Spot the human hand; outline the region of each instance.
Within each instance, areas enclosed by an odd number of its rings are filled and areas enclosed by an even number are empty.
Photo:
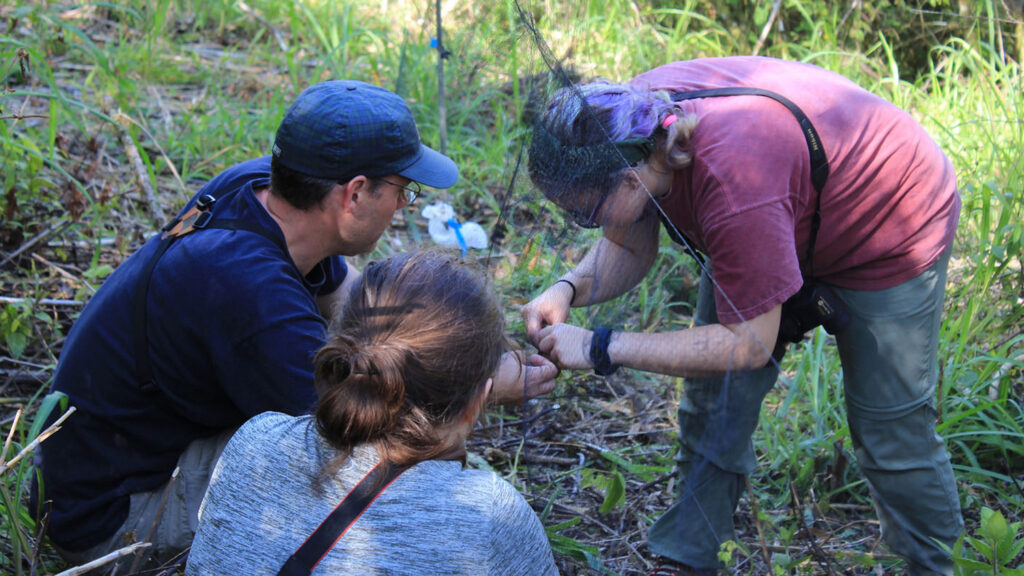
[[[494,403],[501,404],[521,404],[525,400],[551,392],[555,385],[555,379],[558,375],[559,371],[555,365],[545,358],[537,354],[532,354],[524,358],[525,354],[518,352],[507,352],[503,357],[500,365],[492,380],[492,390],[489,400]]]
[[[528,338],[536,345],[538,339],[538,335],[543,327],[565,322],[568,315],[575,292],[571,285],[566,282],[557,282],[550,286],[541,294],[526,304],[521,310],[521,314],[524,321]]]
[[[553,361],[558,368],[566,369],[583,370],[593,368],[589,353],[593,332],[570,324],[558,323],[541,329],[538,334],[538,341],[536,345],[540,353]]]

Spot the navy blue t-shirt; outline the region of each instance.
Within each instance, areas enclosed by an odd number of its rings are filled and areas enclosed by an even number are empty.
[[[312,358],[325,341],[326,327],[314,297],[337,290],[348,270],[341,256],[325,259],[304,279],[285,248],[283,233],[252,193],[269,184],[270,160],[266,157],[238,164],[215,177],[198,193],[216,196],[212,222],[222,218],[242,219],[265,232],[207,228],[176,239],[159,260],[151,276],[146,304],[149,359],[155,386],[144,386],[139,382],[135,343],[139,337],[133,307],[145,266],[160,242],[159,236],[148,241],[105,281],[73,326],[61,353],[53,388],[67,394],[78,411],[41,447],[44,497],[52,502],[49,534],[58,545],[70,550],[84,550],[109,538],[128,516],[130,494],[157,489],[169,479],[179,457],[192,441],[238,426],[256,414],[271,410],[296,415],[309,411],[315,401]]]

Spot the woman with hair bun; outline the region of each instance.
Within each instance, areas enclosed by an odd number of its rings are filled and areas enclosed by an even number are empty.
[[[315,357],[315,379],[319,400],[314,415],[295,417],[265,412],[243,425],[225,448],[200,511],[200,523],[185,572],[190,575],[276,574],[332,512],[376,466],[403,471],[391,482],[363,482],[378,494],[316,565],[316,574],[557,574],[544,529],[532,509],[514,487],[491,472],[465,469],[465,442],[485,404],[495,373],[509,345],[499,304],[484,276],[451,256],[433,251],[399,255],[369,265],[352,291],[334,335]]]

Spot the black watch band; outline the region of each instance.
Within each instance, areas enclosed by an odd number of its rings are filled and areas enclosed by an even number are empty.
[[[590,348],[590,359],[593,365],[595,373],[603,376],[607,376],[616,372],[619,366],[612,363],[608,351],[611,335],[613,331],[609,328],[596,328],[593,333]]]

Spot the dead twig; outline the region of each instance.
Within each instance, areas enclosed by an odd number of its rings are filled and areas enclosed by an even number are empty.
[[[55,422],[40,434],[26,446],[10,461],[5,463],[0,460],[0,476],[8,470],[24,457],[28,454],[32,453],[38,446],[38,445],[60,429],[60,426],[76,409],[72,406]]]
[[[54,306],[60,306],[79,307],[84,306],[84,302],[75,300],[61,299],[47,299],[49,298],[36,299],[17,297],[0,296],[0,303],[15,304],[13,303],[31,302],[37,305]]]
[[[34,246],[42,242],[47,238],[55,234],[62,232],[73,223],[66,218],[63,217],[28,241],[24,243],[17,249],[6,256],[0,263],[0,268],[27,251],[31,250]]]
[[[280,31],[269,21],[243,1],[239,1],[237,5],[244,12],[250,15],[269,29],[270,29],[282,53],[286,53],[288,50],[288,46]]]
[[[838,573],[832,564],[832,557],[822,549],[808,526],[803,519],[802,508],[795,484],[792,480],[789,485],[794,504],[794,514],[801,527],[800,531],[804,536],[810,549],[812,558],[824,566],[829,576],[838,576]]]
[[[133,554],[139,549],[152,545],[148,542],[138,542],[115,551],[82,565],[59,573],[55,576],[78,576],[89,572],[97,568],[105,565],[121,557]]]
[[[30,114],[26,115],[18,114],[14,114],[10,115],[0,115],[0,120],[6,120],[37,119],[48,119],[50,115]]]
[[[757,56],[763,46],[768,34],[778,15],[781,5],[781,0],[773,0],[773,4],[771,13],[765,25],[762,30],[758,40],[751,55]]]
[[[154,575],[155,576],[170,576],[184,572],[185,565],[187,564],[188,557],[190,550],[190,548],[181,552],[174,558],[165,563],[164,566],[168,566],[164,570]]]
[[[124,123],[129,123],[133,124],[140,129],[157,149],[166,162],[168,167],[178,184],[182,192],[186,197],[190,196],[189,190],[181,178],[172,161],[160,145],[158,140],[153,136],[145,126],[129,116],[118,111],[113,116],[116,121],[124,128]],[[134,140],[132,140],[126,130],[122,132],[123,136],[127,135],[134,147]],[[138,155],[137,148],[134,148],[135,155]],[[141,165],[141,156],[138,161]],[[142,173],[147,174],[144,170]],[[135,169],[138,170],[138,165]],[[162,219],[157,221],[162,222]]]
[[[546,407],[546,408],[526,418],[520,419],[521,420],[509,421],[499,420],[498,424],[486,426],[482,426],[474,430],[474,433],[478,433],[495,429],[502,429],[507,426],[512,426],[529,424],[544,416],[556,411],[557,411],[557,407]]]
[[[32,253],[31,257],[38,262],[54,270],[59,275],[69,280],[78,281],[81,279],[76,276],[63,269],[61,266],[51,261],[36,253]]]
[[[180,471],[180,467],[175,467],[170,479],[165,488],[153,521],[147,534],[145,540],[151,542],[154,534],[164,511],[169,496]],[[142,555],[136,554],[128,573],[136,573],[138,566],[143,559]]]
[[[149,174],[142,159],[135,141],[128,129],[128,124],[139,124],[119,110],[113,110],[109,108],[105,111],[111,116],[120,128],[119,137],[138,184],[143,192],[150,217],[157,223],[164,223],[164,215],[157,198],[155,191],[149,178]]]
[[[16,412],[16,413],[7,438],[0,453],[0,462],[4,462],[10,446],[13,440],[14,435],[23,412],[23,411],[20,407]]]

